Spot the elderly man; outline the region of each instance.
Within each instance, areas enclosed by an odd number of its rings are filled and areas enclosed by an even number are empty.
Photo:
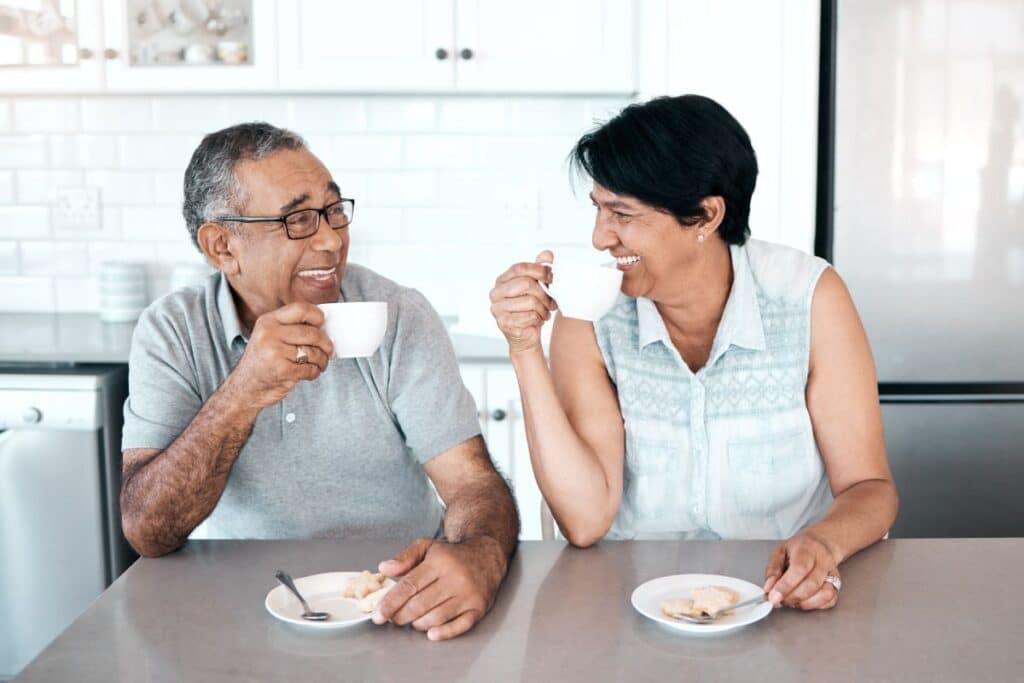
[[[184,217],[193,241],[217,271],[201,288],[182,289],[155,302],[141,317],[133,339],[130,361],[130,396],[125,406],[122,512],[125,536],[140,553],[153,557],[174,551],[205,520],[211,536],[222,538],[420,538],[378,568],[386,575],[402,578],[376,610],[374,621],[413,625],[435,641],[463,634],[490,608],[516,545],[518,520],[511,492],[493,467],[480,434],[474,403],[460,379],[453,349],[439,317],[422,295],[347,260],[354,206],[298,135],[261,122],[237,125],[206,136],[193,155],[184,177]],[[379,350],[369,358],[335,359],[318,304],[341,301],[387,301],[387,333]]]

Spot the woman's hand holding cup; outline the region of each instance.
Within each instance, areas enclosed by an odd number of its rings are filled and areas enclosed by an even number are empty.
[[[555,255],[550,251],[546,250],[541,252],[533,263],[521,262],[513,265],[496,279],[494,288],[490,291],[491,311],[499,328],[508,341],[511,354],[520,353],[541,347],[540,332],[543,325],[557,308],[556,303],[544,290],[541,284],[550,284],[552,280],[551,269],[542,264],[552,263]]]

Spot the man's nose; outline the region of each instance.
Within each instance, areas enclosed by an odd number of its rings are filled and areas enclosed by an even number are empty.
[[[330,226],[326,220],[321,216],[317,232],[311,238],[311,246],[314,250],[323,251],[338,251],[344,243],[344,236],[340,233],[347,232],[348,228],[335,229]]]

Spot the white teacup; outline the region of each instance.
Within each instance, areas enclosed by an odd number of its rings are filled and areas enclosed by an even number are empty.
[[[542,286],[555,300],[563,316],[590,321],[598,320],[610,310],[616,301],[622,282],[622,272],[612,267],[566,262],[557,262],[553,264],[544,263],[544,266],[552,269],[554,277],[551,286]]]
[[[324,330],[334,345],[335,358],[359,358],[371,356],[377,351],[383,339],[387,325],[387,302],[340,302],[319,305],[325,316]]]

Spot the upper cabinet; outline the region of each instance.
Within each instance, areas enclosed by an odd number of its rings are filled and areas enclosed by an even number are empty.
[[[108,90],[123,92],[157,91],[224,92],[274,89],[277,81],[277,60],[275,16],[275,0],[107,0],[104,4],[106,83]]]
[[[628,94],[635,90],[635,21],[633,3],[628,0],[522,0],[516,2],[495,2],[488,0],[457,0],[456,22],[457,90],[476,92],[587,93]]]
[[[635,89],[635,21],[633,0],[523,0],[513,3],[472,0],[381,0],[371,3],[354,0],[300,0],[279,3],[280,88],[305,91],[524,93],[632,93]]]
[[[515,3],[474,0],[119,0],[0,0],[0,91],[66,93],[125,92],[192,93],[196,92],[453,93],[554,93],[629,94],[636,90],[636,0],[521,0]]]
[[[62,91],[95,92],[102,90],[103,76],[102,14],[96,2],[58,2],[54,0],[0,0],[0,92],[58,92]]]
[[[280,48],[279,84],[282,89],[307,91],[416,92],[451,90],[456,82],[453,53],[454,3],[448,0],[296,0],[278,3],[278,25]]]

